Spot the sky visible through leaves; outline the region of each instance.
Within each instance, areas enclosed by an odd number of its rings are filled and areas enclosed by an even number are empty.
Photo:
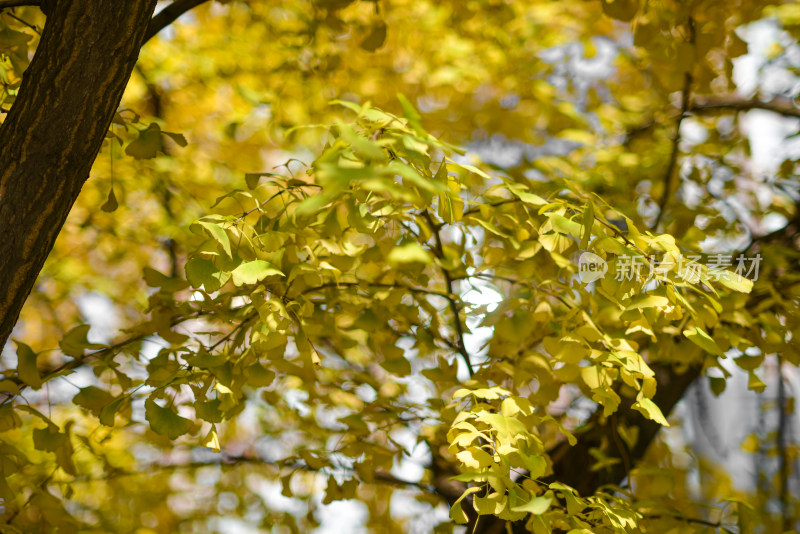
[[[793,402],[800,390],[797,221],[799,10],[792,2],[569,0],[439,2],[319,0],[289,3],[254,0],[205,3],[145,45],[104,145],[2,356],[0,395],[1,526],[9,532],[500,532],[506,523],[529,532],[791,532],[798,524],[798,421]],[[0,106],[10,109],[46,19],[38,9],[27,6],[0,14]],[[761,256],[758,279],[710,267],[712,254]],[[582,253],[608,265],[607,276],[583,284],[578,273]],[[628,258],[667,266],[649,276],[614,277]],[[694,255],[703,260],[692,275],[674,266]]]

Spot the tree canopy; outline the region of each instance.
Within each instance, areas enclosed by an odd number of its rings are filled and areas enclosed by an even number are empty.
[[[0,278],[8,289],[0,302],[0,336],[8,337],[0,370],[0,532],[308,532],[329,522],[333,502],[358,503],[339,511],[344,532],[720,532],[792,532],[800,516],[791,484],[798,446],[786,437],[794,399],[780,393],[776,435],[753,436],[741,447],[778,458],[777,477],[751,491],[731,486],[723,469],[699,460],[661,429],[682,424],[671,413],[693,384],[721,395],[735,368],[747,375],[749,389],[760,392],[799,365],[797,157],[781,151],[767,165],[754,156],[753,112],[781,117],[786,139],[800,133],[797,77],[800,10],[793,2],[693,0],[446,0],[185,1],[135,0],[122,9],[101,0],[0,1],[0,207]],[[771,24],[773,38],[750,89],[741,76],[751,28]]]

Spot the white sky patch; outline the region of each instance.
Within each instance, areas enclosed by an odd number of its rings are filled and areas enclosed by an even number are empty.
[[[752,110],[742,116],[744,128],[751,134],[749,139],[755,170],[766,172],[774,172],[783,160],[790,155],[796,155],[800,152],[797,140],[787,141],[787,137],[798,131],[799,120],[779,116],[768,111],[758,110]]]
[[[418,482],[424,474],[424,465],[429,464],[432,458],[426,445],[417,442],[417,434],[408,429],[399,428],[392,431],[392,439],[403,446],[407,454],[396,464],[392,467],[392,474],[400,479],[409,481]]]
[[[118,330],[119,322],[113,302],[106,296],[95,292],[87,292],[76,299],[76,303],[81,313],[87,322],[91,327],[87,337],[90,342],[106,344],[110,343],[113,335]]]
[[[467,323],[470,333],[465,334],[465,345],[468,352],[472,355],[481,356],[485,353],[484,346],[486,342],[490,339],[493,333],[493,327],[478,326],[483,319],[483,315],[478,315],[470,314],[467,319]],[[471,288],[462,295],[462,299],[471,306],[478,306],[487,305],[486,312],[493,312],[503,300],[503,296],[492,288],[484,281],[476,280],[473,284],[474,288]]]
[[[316,534],[359,534],[368,532],[364,525],[366,521],[368,512],[364,503],[355,500],[337,501],[327,505],[321,505],[321,497],[325,492],[320,492],[320,503],[317,510],[317,517],[321,524],[318,528],[313,531]]]

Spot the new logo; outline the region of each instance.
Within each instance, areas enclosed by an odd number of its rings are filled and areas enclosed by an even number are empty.
[[[604,259],[593,253],[589,252],[583,252],[579,258],[578,267],[579,265],[578,274],[582,283],[587,284],[603,277],[608,272],[608,265]]]

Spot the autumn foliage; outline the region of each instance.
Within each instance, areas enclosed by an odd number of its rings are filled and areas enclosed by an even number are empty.
[[[753,110],[797,119],[796,93],[773,94],[761,86],[746,95],[734,75],[736,59],[748,55],[747,27],[770,20],[781,39],[768,64],[794,76],[800,11],[792,2],[671,0],[243,1],[202,3],[145,44],[88,180],[64,225],[2,357],[0,392],[0,532],[221,532],[248,531],[305,532],[337,522],[341,532],[479,532],[790,532],[800,514],[786,486],[797,447],[784,443],[771,453],[785,460],[777,481],[752,492],[730,486],[721,470],[699,462],[687,468],[685,451],[661,431],[682,421],[669,415],[694,382],[722,394],[732,366],[747,374],[750,389],[762,391],[769,372],[798,366],[797,162],[788,155],[773,174],[758,172],[745,117]],[[11,110],[47,19],[38,7],[13,7],[0,13],[0,107]],[[324,510],[340,500],[352,504],[333,522]],[[607,271],[589,280],[580,270],[589,260]],[[790,415],[791,401],[775,409]]]

